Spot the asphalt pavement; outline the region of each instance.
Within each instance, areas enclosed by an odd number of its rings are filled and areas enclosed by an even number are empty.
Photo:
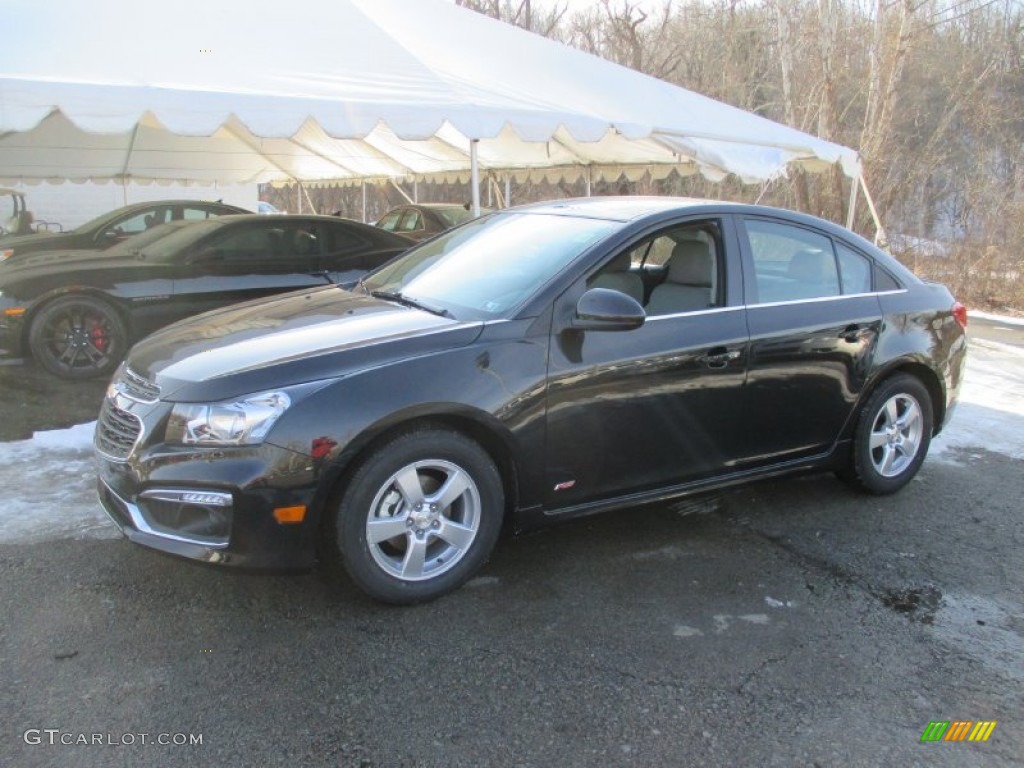
[[[0,766],[142,766],[1019,766],[1024,749],[1024,478],[1020,458],[961,446],[927,461],[918,478],[897,495],[875,499],[858,495],[828,474],[763,483],[728,492],[599,516],[500,542],[491,563],[467,587],[435,603],[409,608],[385,608],[322,572],[268,575],[212,569],[154,554],[116,537],[6,539],[0,545]],[[3,440],[91,419],[104,384],[67,385],[27,367],[0,367]],[[921,742],[932,721],[996,721],[987,742]],[[37,490],[9,480],[2,498],[29,500]],[[74,504],[94,504],[85,492]],[[1019,416],[1003,426],[1019,430]]]

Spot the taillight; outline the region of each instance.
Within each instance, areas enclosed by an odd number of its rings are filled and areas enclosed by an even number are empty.
[[[968,316],[967,307],[959,301],[956,301],[953,306],[951,311],[954,318],[961,327],[966,330],[968,322]]]

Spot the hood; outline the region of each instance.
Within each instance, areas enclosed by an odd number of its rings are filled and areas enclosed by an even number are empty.
[[[21,277],[66,273],[69,269],[96,268],[104,269],[123,268],[128,266],[137,267],[144,261],[133,255],[115,256],[94,249],[84,250],[43,251],[20,256],[16,254],[12,259],[0,262],[0,275]]]
[[[422,355],[471,343],[480,333],[482,322],[462,322],[329,286],[319,289],[235,305],[174,324],[146,338],[132,349],[126,361],[132,371],[159,386],[162,398],[185,402],[210,402],[266,390],[337,377],[404,358]]]
[[[34,253],[42,248],[54,250],[61,248],[63,244],[73,239],[75,235],[71,232],[65,233],[42,233],[22,235],[7,235],[0,237],[0,250],[15,249],[14,259],[20,259],[18,252],[19,248],[31,249]]]

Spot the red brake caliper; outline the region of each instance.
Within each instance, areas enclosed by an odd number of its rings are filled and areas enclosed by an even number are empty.
[[[109,340],[106,331],[102,326],[97,324],[90,329],[90,336],[93,346],[98,350],[105,353]]]

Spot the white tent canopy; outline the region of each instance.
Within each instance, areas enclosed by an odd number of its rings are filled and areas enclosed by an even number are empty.
[[[560,178],[570,169],[588,168],[593,177],[698,171],[715,180],[733,173],[746,182],[774,179],[796,165],[815,172],[838,164],[849,178],[860,176],[856,152],[438,0],[308,0],[269,4],[224,0],[178,0],[171,5],[126,0],[4,0],[4,37],[0,52],[0,183],[101,180],[224,183],[466,177],[472,147],[483,170]]]

